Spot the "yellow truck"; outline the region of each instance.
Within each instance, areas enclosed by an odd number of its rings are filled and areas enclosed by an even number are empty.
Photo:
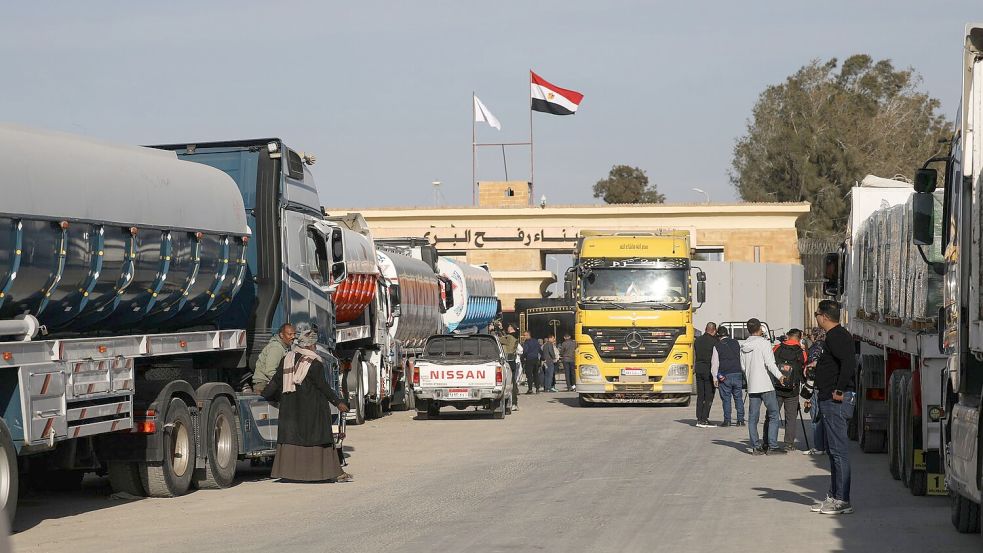
[[[691,277],[691,251],[688,231],[666,230],[662,231],[622,233],[582,231],[579,236],[575,263],[567,275],[567,292],[576,299],[576,382],[580,406],[588,406],[598,403],[664,403],[689,405],[693,383],[693,299]],[[696,304],[705,302],[705,273],[698,271],[696,286]]]

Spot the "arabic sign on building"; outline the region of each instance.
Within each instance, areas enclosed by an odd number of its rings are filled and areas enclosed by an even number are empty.
[[[475,248],[513,249],[518,248],[573,248],[576,244],[578,230],[567,227],[532,228],[499,228],[488,230],[477,230],[469,228],[449,227],[451,228],[430,228],[422,235],[439,249],[452,248],[468,249]]]

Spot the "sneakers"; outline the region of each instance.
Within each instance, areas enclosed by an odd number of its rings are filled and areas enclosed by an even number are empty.
[[[707,421],[699,421],[696,423],[696,427],[701,428],[714,428],[717,426]]]
[[[532,395],[533,393],[532,389],[530,389],[525,392],[526,395]]]
[[[746,425],[745,421],[743,421],[739,420],[736,424],[736,426],[741,427],[747,426]]]
[[[850,514],[854,512],[852,505],[848,502],[832,499],[827,503],[825,502],[818,512],[821,514],[833,515],[844,514]]]
[[[766,450],[762,447],[758,446],[760,447],[755,447],[749,448],[748,452],[753,456],[759,456],[764,455],[766,454]]]
[[[767,450],[767,454],[770,455],[785,455],[789,452],[783,447],[780,447],[776,448],[770,448]]]
[[[732,426],[731,422],[729,421],[725,421],[719,426],[722,427],[728,427]]]
[[[811,512],[817,513],[821,512],[823,508],[827,506],[832,507],[833,498],[827,495],[825,499],[817,503],[810,508]]]
[[[571,386],[570,391],[577,391],[577,389],[576,385],[572,385],[574,386]]]
[[[811,448],[811,449],[804,451],[802,451],[802,454],[807,455],[819,455],[824,454],[824,452],[820,450],[814,449],[816,448]]]
[[[548,389],[548,392],[558,392],[558,391],[555,387]]]
[[[796,450],[795,444],[786,444],[785,443],[784,448],[786,452],[792,452]]]

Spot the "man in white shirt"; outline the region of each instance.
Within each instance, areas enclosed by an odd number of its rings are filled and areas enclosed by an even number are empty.
[[[741,363],[745,370],[746,374],[749,399],[748,426],[751,447],[749,451],[752,455],[779,454],[787,453],[778,443],[778,435],[780,415],[778,402],[772,379],[780,380],[784,377],[777,365],[770,341],[763,336],[762,325],[758,319],[752,318],[747,321],[746,325],[749,336],[741,346]],[[776,422],[767,426],[767,448],[759,440],[758,427],[761,403],[765,403],[768,419]]]

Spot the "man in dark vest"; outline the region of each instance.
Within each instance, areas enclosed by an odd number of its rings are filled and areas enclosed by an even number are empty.
[[[711,363],[714,347],[718,341],[716,335],[717,327],[715,323],[709,321],[705,328],[705,332],[694,340],[694,351],[695,357],[694,361],[695,375],[697,389],[696,426],[700,428],[708,428],[715,427],[709,421],[709,416],[715,389],[711,372]]]
[[[719,340],[714,349],[711,362],[711,372],[717,384],[723,405],[724,420],[721,426],[726,427],[732,426],[731,409],[731,399],[733,398],[737,414],[736,426],[745,426],[745,413],[743,396],[744,374],[740,357],[740,345],[737,341],[730,337],[726,327],[722,327],[717,330]]]
[[[787,332],[785,340],[774,348],[776,362],[787,379],[785,384],[776,384],[776,394],[780,405],[784,410],[785,427],[784,446],[787,451],[793,451],[795,447],[796,430],[798,421],[799,401],[799,393],[803,375],[803,371],[808,355],[801,343],[802,334],[801,330],[792,329]]]

